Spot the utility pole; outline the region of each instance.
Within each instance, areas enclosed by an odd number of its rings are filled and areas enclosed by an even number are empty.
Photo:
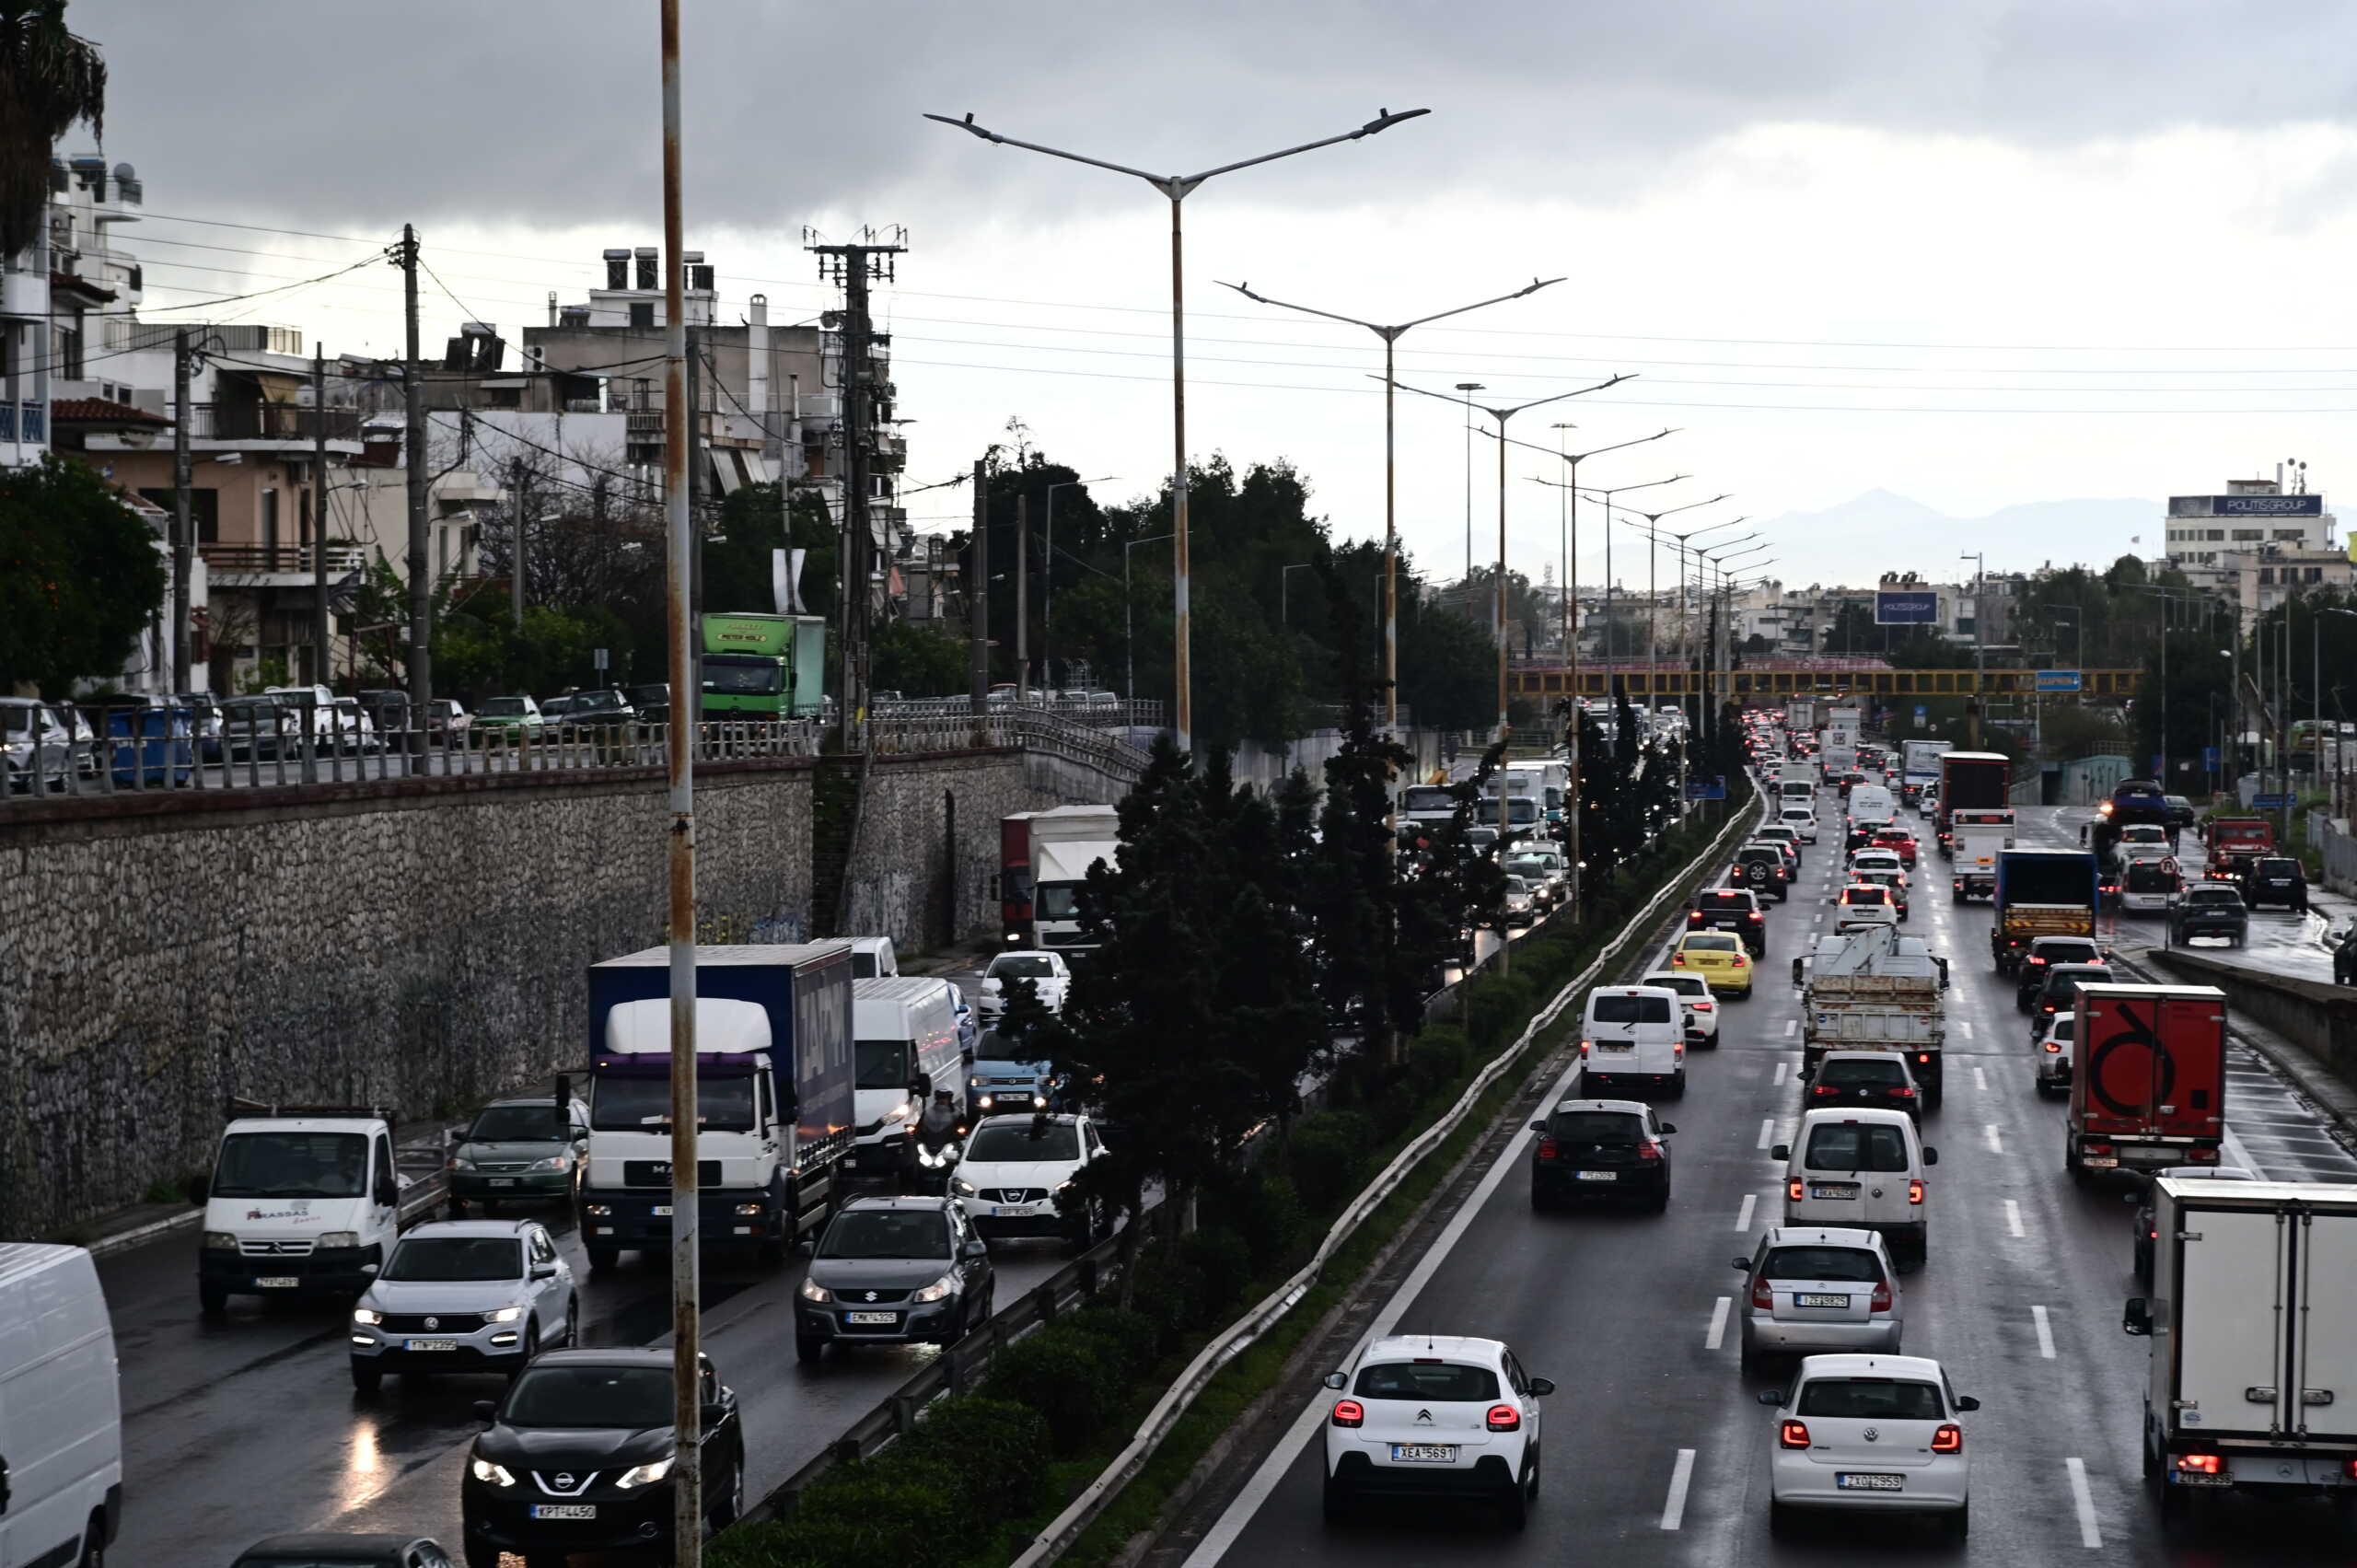
[[[697,692],[690,595],[695,552],[688,496],[687,344],[684,322],[680,148],[679,0],[660,0],[666,367],[665,421],[668,675],[674,700],[667,746],[669,818],[668,852],[671,1233],[672,1374],[676,1458],[672,1474],[672,1560],[677,1568],[701,1568],[704,1506],[702,1502],[698,1140],[700,1100],[696,1058],[697,920],[693,765]]]
[[[843,539],[839,583],[843,596],[843,643],[839,693],[842,752],[863,749],[869,679],[874,534],[871,522],[870,462],[876,409],[871,405],[883,395],[873,371],[869,285],[872,281],[893,281],[895,258],[908,248],[902,242],[874,243],[871,232],[855,244],[806,244],[819,257],[820,276],[843,286],[842,401],[847,461]]]
[[[331,682],[331,622],[326,548],[328,514],[327,389],[323,349],[316,342],[312,381],[314,434],[311,541],[314,595],[314,682],[324,685]],[[413,722],[423,725],[422,714]]]
[[[691,625],[704,610],[702,546],[705,530],[706,441],[702,396],[703,335],[697,324],[691,322],[685,328],[688,347],[686,404],[688,450],[687,494],[692,541],[690,598]]]
[[[972,470],[973,524],[967,556],[968,589],[970,603],[970,713],[978,719],[986,714],[989,679],[988,563],[988,490],[987,459],[977,459]]]
[[[1028,649],[1028,496],[1019,493],[1016,498],[1016,544],[1015,563],[1016,611],[1015,627],[1017,703],[1028,701],[1031,688]]]
[[[175,330],[174,453],[175,505],[171,546],[172,572],[170,691],[179,691],[193,690],[192,676],[191,581],[192,563],[191,411],[190,404],[191,356],[190,335],[185,327]]]
[[[419,246],[413,226],[404,225],[399,260],[404,275],[405,343],[403,383],[405,412],[404,458],[407,485],[407,539],[406,560],[410,602],[409,707],[421,723],[430,709],[432,691],[430,639],[432,583],[428,564],[428,485],[429,476],[423,367],[421,363],[418,277]]]
[[[510,507],[512,527],[511,612],[514,625],[520,632],[522,626],[526,601],[528,470],[520,456],[511,459]]]

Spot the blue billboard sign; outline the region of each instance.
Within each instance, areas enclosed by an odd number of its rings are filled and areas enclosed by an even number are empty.
[[[2294,804],[2294,796],[2289,794],[2255,794],[2250,804],[2253,808],[2263,810],[2280,810],[2288,808]]]
[[[1882,590],[1875,593],[1875,624],[1935,625],[1939,622],[1937,591],[1893,591]]]
[[[1687,781],[1685,795],[1688,801],[1724,800],[1727,796],[1724,775],[1701,776],[1697,774]]]
[[[2039,692],[2079,692],[2082,688],[2081,673],[2076,670],[2040,670],[2036,672],[2036,691]]]

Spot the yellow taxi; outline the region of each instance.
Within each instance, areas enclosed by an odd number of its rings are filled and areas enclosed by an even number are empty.
[[[1747,999],[1751,996],[1756,966],[1746,951],[1741,938],[1733,933],[1703,930],[1684,933],[1671,955],[1670,965],[1675,970],[1701,974],[1714,993],[1725,993]]]

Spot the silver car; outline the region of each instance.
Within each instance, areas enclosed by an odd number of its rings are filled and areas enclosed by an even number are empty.
[[[349,1340],[352,1381],[358,1391],[372,1392],[388,1373],[499,1372],[513,1376],[543,1348],[578,1344],[578,1311],[571,1267],[558,1254],[547,1229],[535,1220],[431,1221],[402,1236],[353,1310]]]
[[[1825,1353],[1896,1353],[1901,1349],[1903,1306],[1896,1268],[1882,1237],[1865,1229],[1778,1225],[1766,1230],[1752,1255],[1733,1259],[1733,1266],[1747,1275],[1740,1329],[1742,1370],[1750,1375],[1769,1357]]]

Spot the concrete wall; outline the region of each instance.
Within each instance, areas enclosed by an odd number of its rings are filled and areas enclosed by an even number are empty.
[[[2266,974],[2242,964],[2177,948],[2154,951],[2151,957],[2182,981],[2219,986],[2227,995],[2230,1017],[2242,1016],[2286,1039],[2342,1084],[2357,1088],[2357,990],[2293,977]]]
[[[0,814],[0,1237],[29,1237],[121,1206],[209,1161],[226,1098],[391,1104],[411,1117],[455,1110],[580,1060],[586,1037],[581,973],[590,961],[656,944],[665,933],[666,806],[658,773],[472,775],[204,796],[153,796],[20,806]],[[1117,798],[1094,770],[1050,756],[1004,751],[878,760],[853,887],[853,929],[890,934],[905,950],[994,929],[998,818],[1013,810]],[[714,765],[700,774],[697,796],[700,936],[707,942],[795,941],[812,935],[812,768],[798,761]]]

